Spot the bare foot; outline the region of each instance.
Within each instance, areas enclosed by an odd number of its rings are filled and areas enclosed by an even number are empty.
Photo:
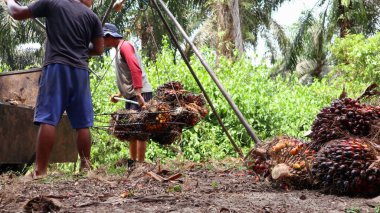
[[[88,160],[81,161],[83,160],[81,160],[79,171],[82,172],[87,172],[92,170],[91,162]]]
[[[38,172],[35,170],[30,172],[29,172],[24,176],[22,178],[23,181],[26,182],[42,179],[42,178],[46,177],[47,173],[46,172],[42,174]]]

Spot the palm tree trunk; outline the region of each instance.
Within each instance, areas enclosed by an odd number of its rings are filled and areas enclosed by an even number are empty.
[[[216,35],[217,43],[216,41],[217,49],[217,55],[223,55],[229,57],[230,55],[228,46],[230,45],[231,38],[229,38],[229,31],[228,33],[229,26],[228,26],[231,22],[228,15],[228,7],[224,2],[220,1],[216,1],[214,9],[215,11],[216,16],[217,36]]]
[[[342,0],[339,0],[338,3],[338,7],[339,13],[342,18],[341,19],[340,18],[338,22],[340,29],[340,37],[342,38],[347,37],[345,36],[349,33],[349,29],[350,31],[352,25],[351,20],[349,20],[345,13],[348,11],[348,7],[346,11],[346,7],[342,4]],[[351,1],[349,7],[353,6],[352,5],[352,2]]]
[[[234,44],[236,49],[242,54],[244,50],[243,43],[242,33],[241,28],[240,14],[239,5],[239,0],[232,0],[231,8],[232,22],[232,36],[234,40]]]
[[[216,24],[218,33],[217,40],[217,49],[219,54],[231,58],[233,57],[233,51],[237,49],[241,53],[243,53],[243,41],[241,29],[241,25],[239,9],[239,0],[228,0],[226,1],[216,1],[214,7],[215,12],[216,16]]]

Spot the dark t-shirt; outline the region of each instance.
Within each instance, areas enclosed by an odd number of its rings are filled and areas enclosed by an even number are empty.
[[[28,7],[31,11],[34,17],[46,17],[46,24],[47,38],[45,57],[44,66],[54,63],[66,64],[74,67],[88,69],[88,63],[89,51],[88,47],[90,42],[94,39],[103,36],[102,26],[100,21],[96,14],[79,1],[73,0],[39,0],[29,5]]]

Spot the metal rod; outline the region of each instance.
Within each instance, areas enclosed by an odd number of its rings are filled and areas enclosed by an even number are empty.
[[[103,27],[106,22],[106,20],[107,20],[110,13],[112,9],[114,4],[116,1],[117,0],[112,0],[111,3],[107,9],[105,14],[102,19],[102,25]]]
[[[114,97],[114,99],[121,101],[122,101],[133,104],[139,105],[139,103],[135,101],[130,100],[123,98],[118,97]]]
[[[38,19],[35,18],[33,19],[37,24],[38,25],[45,30],[46,30],[46,28],[44,24]]]
[[[197,84],[202,91],[205,97],[211,108],[223,130],[227,136],[233,146],[235,150],[243,160],[244,156],[241,150],[237,145],[229,133],[223,122],[220,117],[207,93],[198,78],[191,65],[190,66],[190,62],[184,53],[184,52],[180,46],[173,32],[164,18],[162,13],[159,8],[155,0],[152,1],[156,9],[166,28],[168,32],[171,37],[173,42],[179,51],[182,57],[191,73]]]
[[[251,137],[255,142],[257,144],[262,143],[253,131],[251,127],[246,120],[243,115],[233,101],[229,94],[228,94],[219,80],[216,76],[214,72],[203,58],[202,56],[196,47],[190,39],[186,33],[173,15],[162,0],[158,0],[160,3],[162,7],[167,14],[174,23],[177,28],[191,47],[213,80],[235,113]],[[152,1],[156,4],[156,0]]]

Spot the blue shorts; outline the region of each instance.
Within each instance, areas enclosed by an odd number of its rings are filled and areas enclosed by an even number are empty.
[[[55,126],[58,124],[64,111],[66,111],[72,126],[75,129],[85,128],[93,126],[94,115],[91,96],[89,74],[86,69],[76,68],[68,65],[60,64],[49,64],[44,68],[40,78],[39,89],[35,110],[34,121],[35,124],[49,124]]]

